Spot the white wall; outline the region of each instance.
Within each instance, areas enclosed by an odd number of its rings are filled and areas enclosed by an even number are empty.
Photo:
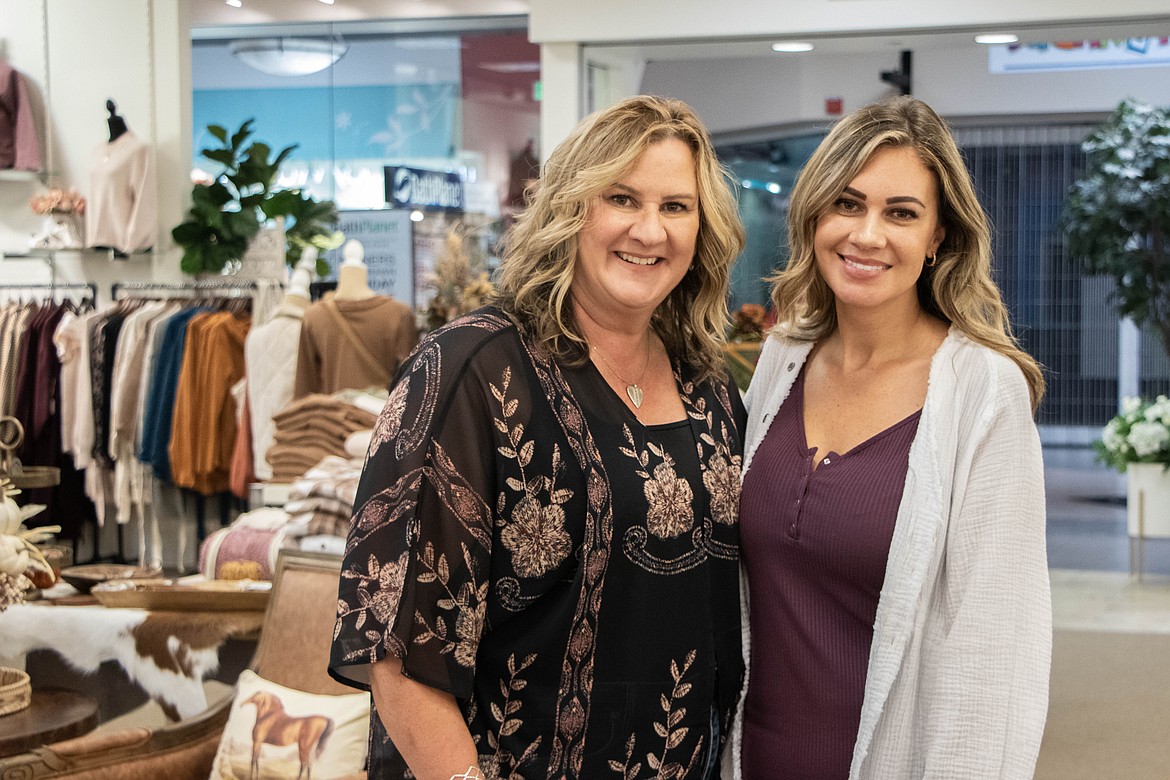
[[[650,62],[641,86],[643,92],[672,96],[690,102],[714,133],[826,120],[825,98],[842,97],[846,113],[890,93],[890,87],[879,80],[880,71],[894,69],[897,63],[893,54],[819,56],[815,54],[769,58]],[[913,93],[947,117],[1109,112],[1127,95],[1158,105],[1170,105],[1170,67],[1156,67],[1041,73],[989,74],[986,49],[972,45],[961,49],[916,51],[913,58]]]
[[[1168,10],[1165,0],[1117,0],[1104,9],[1096,0],[986,0],[964,3],[940,2],[936,0],[803,0],[799,2],[779,2],[775,0],[740,0],[718,3],[707,0],[598,0],[530,0],[530,36],[535,43],[578,42],[588,43],[686,40],[804,34],[818,32],[847,32],[851,33],[950,29],[993,25],[1029,25],[1094,21],[1106,19],[1167,19]]]
[[[1114,36],[1116,28],[1131,28],[1143,36],[1170,32],[1170,10],[1164,0],[1116,0],[1105,13],[1097,0],[985,0],[966,4],[940,3],[935,0],[806,0],[800,3],[748,0],[720,4],[712,0],[590,0],[531,0],[529,38],[546,49],[556,48],[554,65],[542,74],[546,95],[579,92],[585,80],[585,64],[595,51],[589,44],[637,45],[696,42],[702,39],[747,40],[765,43],[770,38],[804,36],[908,36],[982,29],[1036,31],[1058,26]],[[772,98],[780,104],[791,98],[789,86],[771,83],[776,78],[789,78],[788,69],[763,62],[717,60],[689,61],[686,56],[648,62],[643,91],[702,92],[700,112],[711,124],[727,129],[759,126],[801,118],[823,118],[823,99],[827,96],[844,96],[847,110],[886,94],[884,84],[872,82],[877,71],[897,69],[897,48],[891,48],[876,66],[854,67],[847,59],[816,60],[828,77],[796,75],[800,97],[792,118],[776,119],[773,105],[759,103],[758,88],[782,93]],[[953,77],[952,105],[967,103],[968,94],[980,104],[1021,104],[1030,112],[1077,94],[1079,88],[1062,89],[1077,77],[1065,78],[1058,91],[1028,76],[1010,86],[1020,94],[1010,96],[999,81],[968,93],[961,66],[967,55],[957,54],[943,66]],[[542,113],[542,137],[546,154],[585,113],[585,107],[562,101],[545,104]],[[930,94],[916,76],[915,93],[929,100]],[[925,74],[926,59],[916,60],[915,71]],[[1099,99],[1100,107],[1115,101],[1111,93],[1109,100]],[[944,60],[953,53],[944,49]]]
[[[343,0],[329,6],[315,0],[268,0],[261,2],[246,0],[241,8],[228,7],[222,0],[192,0],[191,22],[193,27],[301,22],[344,22],[372,19],[405,19],[475,17],[527,14],[529,4],[527,0],[383,0]]]
[[[27,248],[28,236],[40,222],[28,209],[27,198],[48,186],[60,186],[88,193],[93,151],[107,141],[105,100],[113,98],[132,131],[155,146],[159,241],[154,255],[112,262],[107,254],[92,252],[60,253],[55,264],[58,282],[95,281],[106,293],[112,281],[178,277],[178,258],[168,232],[180,221],[189,192],[190,94],[187,0],[4,0],[0,34],[10,65],[23,73],[44,104],[46,167],[42,182],[0,182],[0,252]],[[50,279],[50,269],[43,259],[21,260],[8,257],[0,261],[4,282],[44,282]]]

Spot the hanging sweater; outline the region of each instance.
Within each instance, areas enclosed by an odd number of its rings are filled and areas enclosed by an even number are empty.
[[[153,154],[150,146],[128,131],[112,142],[100,145],[93,152],[89,195],[86,210],[86,238],[88,247],[112,248],[125,254],[148,249],[155,244],[157,200]]]
[[[39,171],[42,166],[41,151],[33,114],[29,91],[23,75],[4,62],[0,60],[0,169]]]

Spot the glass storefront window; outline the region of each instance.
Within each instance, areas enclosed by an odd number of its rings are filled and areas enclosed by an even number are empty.
[[[491,248],[520,200],[524,179],[534,177],[539,153],[539,47],[528,42],[524,19],[462,20],[460,29],[437,23],[422,31],[377,22],[201,30],[192,45],[194,179],[219,173],[198,151],[213,142],[206,129],[212,123],[233,131],[251,117],[254,137],[276,150],[295,143],[298,147],[282,167],[278,188],[301,188],[320,199],[332,199],[343,212],[402,210],[409,212],[413,265],[412,305],[426,306],[429,276],[451,230],[458,224],[469,233],[472,260],[492,265]],[[411,170],[418,190],[419,176],[435,175],[454,182],[459,197],[395,208],[389,201],[386,168]]]
[[[789,197],[797,175],[822,138],[823,133],[774,137],[765,140],[724,144],[717,143],[716,153],[738,181],[737,197],[747,236],[746,246],[732,270],[730,307],[733,312],[746,303],[768,305],[770,285],[766,279],[787,261],[786,225]]]

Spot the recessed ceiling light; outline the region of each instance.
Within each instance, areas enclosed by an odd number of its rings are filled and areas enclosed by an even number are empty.
[[[242,0],[225,0],[225,3],[229,6],[233,7],[238,8],[242,7]]]
[[[334,4],[334,0],[318,0],[323,3],[331,5]]]
[[[814,44],[809,42],[797,41],[786,41],[774,43],[771,47],[774,52],[806,52],[815,49]]]
[[[1007,33],[990,33],[976,35],[974,39],[976,43],[990,45],[997,45],[1017,43],[1019,39],[1018,35]]]

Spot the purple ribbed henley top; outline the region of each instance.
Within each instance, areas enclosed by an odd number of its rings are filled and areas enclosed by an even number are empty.
[[[860,718],[875,615],[908,464],[909,449],[917,430],[920,410],[843,454],[823,453],[815,471],[803,424],[803,370],[759,447],[744,478],[741,505],[742,552],[750,587],[751,671],[745,707],[742,764],[744,778],[783,778],[787,780],[844,780],[848,775]]]

